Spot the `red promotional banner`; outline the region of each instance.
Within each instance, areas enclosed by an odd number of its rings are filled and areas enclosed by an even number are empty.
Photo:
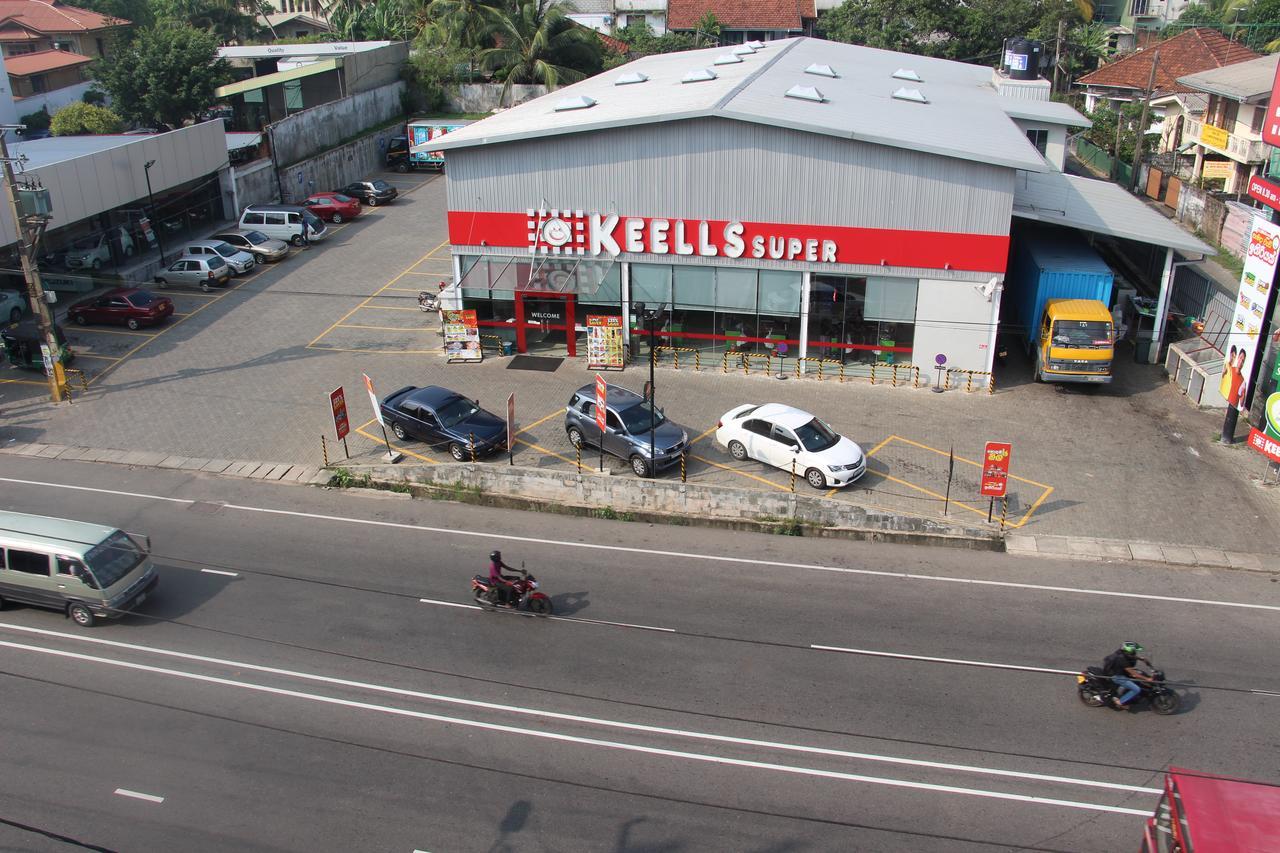
[[[1267,114],[1263,123],[1262,132],[1262,139],[1264,143],[1273,146],[1280,146],[1280,117],[1276,116],[1280,108],[1280,66],[1278,66],[1271,93],[1267,106]]]
[[[1280,463],[1280,443],[1269,437],[1263,432],[1252,427],[1248,440],[1248,445],[1275,463]]]
[[[345,439],[350,432],[349,421],[343,388],[341,386],[330,393],[331,408],[336,432],[338,439]]]
[[[987,497],[1005,497],[1007,489],[1007,481],[1009,472],[1011,452],[1011,443],[988,442],[985,447],[983,456],[980,495]]]
[[[1280,186],[1257,175],[1250,178],[1248,189],[1248,194],[1259,201],[1275,209],[1280,209]]]
[[[606,407],[607,403],[607,384],[603,377],[596,373],[595,378],[596,400],[596,421],[601,433],[605,432],[607,411]]]

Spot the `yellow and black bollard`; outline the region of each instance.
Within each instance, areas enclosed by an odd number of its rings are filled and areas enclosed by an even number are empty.
[[[475,440],[474,438],[474,434],[469,434],[468,439],[468,444],[470,453],[471,461],[473,464],[477,461]]]
[[[1002,498],[1002,513],[1000,525],[1001,532],[1005,531],[1008,505],[1008,500],[1007,495]]]
[[[796,467],[796,462],[794,456],[791,463],[790,482],[789,487],[791,492],[795,493]]]
[[[578,472],[580,473],[582,469],[581,458],[582,449],[581,446],[581,441],[575,445],[576,455],[576,464]]]
[[[327,444],[326,437],[322,434],[321,438],[322,448],[322,456],[325,468],[329,466],[329,460],[327,450]]]
[[[687,451],[682,451],[680,459],[681,481],[683,483],[687,482]]]

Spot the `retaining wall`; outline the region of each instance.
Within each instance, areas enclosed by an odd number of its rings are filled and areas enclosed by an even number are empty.
[[[382,169],[388,140],[404,134],[404,125],[396,124],[370,134],[281,170],[280,174],[283,193],[282,203],[298,203],[312,193],[335,189],[353,181],[365,178]]]
[[[232,209],[228,214],[230,218],[238,218],[239,213],[244,207],[254,204],[276,203],[280,201],[276,176],[269,159],[263,159],[239,166],[231,166],[229,170],[234,180],[234,197],[232,203]]]
[[[502,100],[502,84],[460,84],[446,89],[449,111],[459,113],[488,113],[501,105],[507,107],[528,101],[546,94],[550,90],[543,84],[513,84],[506,99]]]
[[[402,94],[405,89],[404,81],[398,80],[389,84],[304,110],[268,126],[266,131],[275,154],[275,162],[281,167],[289,167],[332,148],[360,131],[379,126],[403,114]]]

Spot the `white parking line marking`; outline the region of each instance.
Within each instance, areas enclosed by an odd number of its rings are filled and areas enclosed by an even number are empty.
[[[721,765],[779,772],[790,774],[1008,801],[1148,817],[1150,809],[1133,809],[1109,805],[904,780],[720,756],[632,744],[455,717],[315,694],[224,678],[92,656],[78,653],[0,641],[0,646],[211,684],[360,710],[548,740]]]
[[[201,568],[201,572],[216,575],[234,577],[239,577],[239,574],[235,572],[218,570],[205,568]]]
[[[978,661],[896,653],[873,650],[856,649],[813,644],[809,647],[818,650],[845,653],[855,655],[901,659],[962,665],[998,669],[1037,672],[1053,674],[1076,675],[1080,671]]]
[[[32,627],[0,623],[0,627],[28,633],[204,663],[222,665],[237,670],[247,670],[337,686],[363,689],[373,692],[547,719],[625,730],[760,748],[971,773],[1153,794],[1161,793],[1162,789],[1026,772],[931,761],[746,738],[621,721],[469,699],[283,669],[244,662],[217,658]],[[45,651],[41,648],[1,642],[19,648]],[[93,660],[109,660],[89,657]]]
[[[932,582],[958,583],[1003,588],[1097,596],[1280,612],[1280,605],[1204,599],[1014,582],[850,568],[732,556],[658,550],[650,548],[556,540],[499,533],[461,530],[397,522],[392,522],[246,505],[224,504],[224,509],[301,518],[318,521],[406,530],[450,536],[478,538],[501,541],[682,559],[686,560],[842,573],[865,576]],[[116,495],[187,504],[195,501],[155,495],[0,477],[0,482]]]
[[[121,796],[138,799],[154,803],[163,803],[165,799],[164,797],[129,790],[121,788],[117,788],[114,793]]]

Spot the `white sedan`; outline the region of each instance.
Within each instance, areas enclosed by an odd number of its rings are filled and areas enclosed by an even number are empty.
[[[800,474],[816,489],[847,486],[866,473],[866,458],[860,446],[849,439],[839,435],[822,421],[809,413],[784,404],[769,403],[761,405],[748,404],[735,407],[720,419],[715,435],[717,443],[726,448],[735,460],[754,459],[790,472],[794,460],[796,474]]]

